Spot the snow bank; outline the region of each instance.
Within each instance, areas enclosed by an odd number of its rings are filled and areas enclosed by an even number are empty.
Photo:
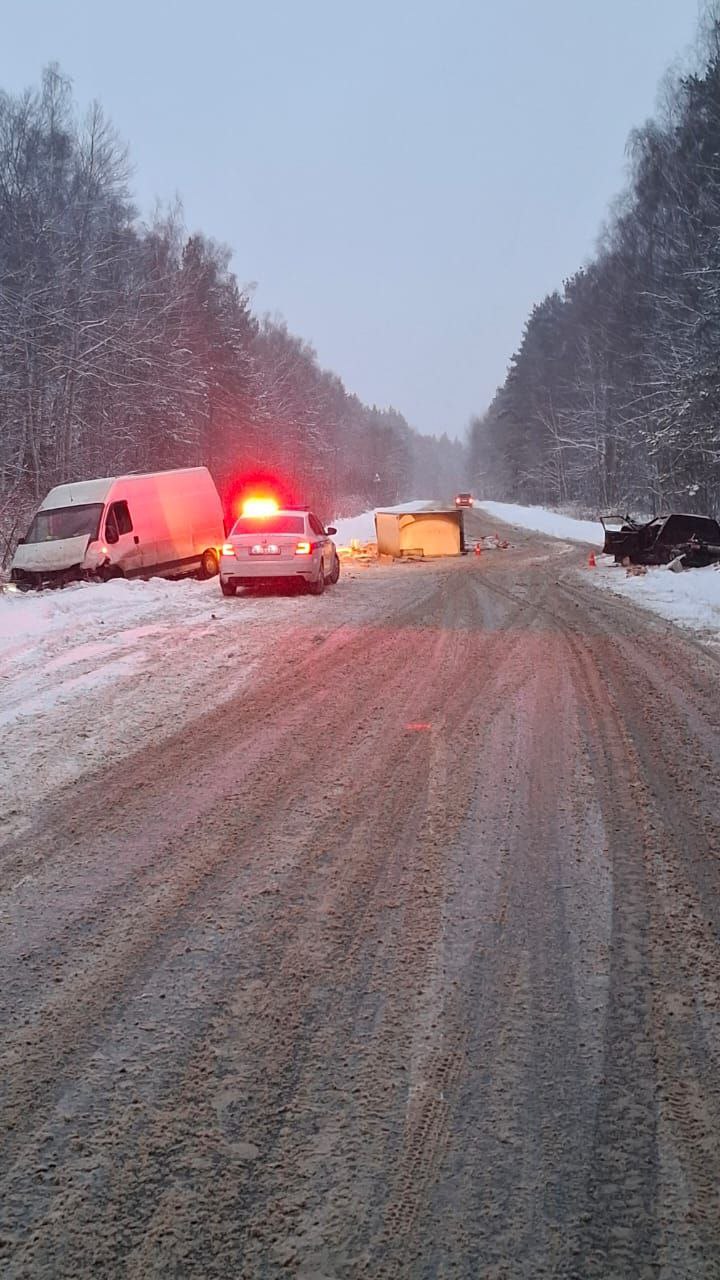
[[[354,517],[329,521],[337,530],[336,542],[340,545],[347,545],[354,540],[361,542],[376,541],[376,532],[374,520],[376,511],[387,512],[413,512],[431,508],[436,504],[431,500],[415,500],[393,506],[380,506]]]
[[[174,731],[224,697],[231,697],[251,673],[256,657],[245,637],[262,616],[258,601],[224,600],[216,578],[207,582],[155,580],[117,580],[104,584],[77,584],[57,591],[0,593],[0,803],[6,823],[26,824],[39,797],[100,764],[110,768],[141,743]],[[226,651],[234,651],[234,662],[220,681],[213,679],[213,670]]]
[[[0,592],[0,654],[5,643],[11,640],[29,640],[37,636],[47,640],[52,633],[74,631],[90,633],[98,626],[105,626],[113,633],[160,611],[167,622],[181,618],[188,620],[197,615],[209,616],[211,603],[217,604],[218,588],[210,582],[201,584],[188,579],[176,582],[158,578],[147,581],[118,579],[104,584],[77,584],[60,590],[39,592]]]
[[[476,509],[480,508],[495,518],[518,527],[542,533],[562,540],[585,543],[594,547],[602,547],[604,540],[603,528],[599,521],[580,520],[540,507],[534,507],[487,501],[475,503]]]
[[[648,568],[647,575],[627,577],[623,568],[613,565],[609,557],[603,557],[593,579],[598,585],[630,599],[638,605],[703,635],[707,639],[720,642],[720,569],[712,567],[674,573],[664,566]]]

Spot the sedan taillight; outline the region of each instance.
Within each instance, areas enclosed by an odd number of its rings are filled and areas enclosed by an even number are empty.
[[[221,551],[221,555],[233,555],[235,550],[234,545],[227,542],[222,545]]]
[[[312,553],[315,544],[308,541],[301,541],[296,544],[295,553],[297,555],[307,555]]]

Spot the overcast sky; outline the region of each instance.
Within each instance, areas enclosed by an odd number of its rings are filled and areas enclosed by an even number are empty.
[[[279,314],[365,402],[396,406],[422,431],[461,434],[471,414],[486,407],[516,346],[529,308],[590,256],[609,202],[624,183],[626,135],[654,112],[658,87],[668,65],[687,54],[696,36],[698,0],[283,0],[121,0],[17,0],[4,6],[0,44],[0,87],[12,92],[38,82],[42,66],[55,59],[72,79],[82,106],[98,98],[131,148],[136,201],[143,212],[180,194],[187,224],[231,245],[240,282],[256,282],[254,309]]]

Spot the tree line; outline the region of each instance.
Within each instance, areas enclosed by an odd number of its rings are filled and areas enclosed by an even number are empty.
[[[662,116],[632,133],[629,144],[630,174],[628,187],[614,208],[594,259],[533,309],[505,379],[485,415],[472,421],[469,460],[476,484],[495,496],[533,503],[649,513],[671,508],[720,514],[720,20],[711,14],[704,25],[700,70],[669,82]]]
[[[321,368],[311,347],[277,321],[253,315],[248,293],[232,274],[230,251],[202,234],[187,235],[177,208],[142,224],[130,198],[127,154],[98,104],[81,118],[68,79],[54,65],[45,70],[40,87],[15,96],[0,92],[0,529],[9,548],[32,508],[51,485],[75,478],[203,464],[209,466],[228,505],[239,474],[277,472],[288,479],[298,500],[309,502],[328,517],[455,486],[464,462],[462,445],[414,433],[399,411],[363,404],[334,374]]]

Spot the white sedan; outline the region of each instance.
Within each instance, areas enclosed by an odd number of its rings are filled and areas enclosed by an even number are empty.
[[[234,596],[238,587],[261,583],[289,581],[301,581],[312,595],[322,594],[326,585],[337,583],[340,571],[340,563],[332,537],[336,532],[334,527],[325,528],[319,518],[310,511],[297,509],[279,510],[273,504],[247,503],[221,550],[219,569],[220,585],[224,596]]]

